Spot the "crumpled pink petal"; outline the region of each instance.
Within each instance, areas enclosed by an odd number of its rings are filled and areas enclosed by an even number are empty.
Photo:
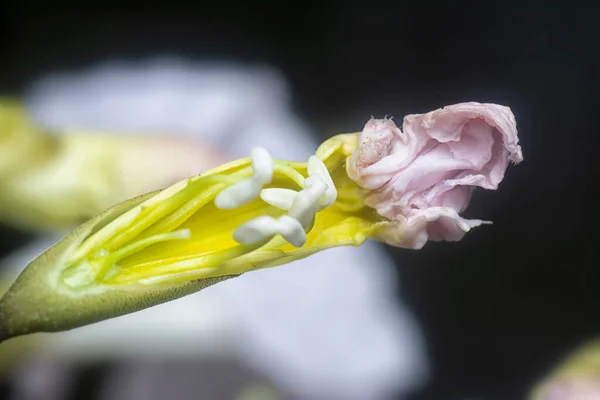
[[[366,204],[374,208],[383,216],[395,222],[399,234],[388,235],[383,239],[393,245],[419,249],[429,240],[459,241],[471,228],[481,225],[485,221],[464,219],[459,215],[468,205],[475,186],[495,191],[503,178],[510,161],[518,164],[523,158],[517,135],[516,121],[510,109],[502,105],[468,102],[445,107],[425,114],[413,114],[405,117],[402,132],[391,119],[371,119],[360,134],[358,147],[350,159],[347,170],[350,177],[364,188],[369,189]]]

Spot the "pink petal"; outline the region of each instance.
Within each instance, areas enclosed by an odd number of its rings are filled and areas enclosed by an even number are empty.
[[[403,132],[390,120],[370,120],[359,136],[358,148],[353,154],[348,165],[349,176],[363,187],[370,190],[365,203],[387,219],[398,222],[397,228],[403,231],[404,239],[396,238],[400,246],[415,248],[424,245],[427,240],[460,240],[470,228],[483,224],[482,220],[465,220],[459,214],[467,207],[475,187],[496,190],[510,161],[519,163],[523,157],[518,141],[515,117],[509,108],[499,105],[470,102],[449,106],[424,114],[415,114],[404,117]]]

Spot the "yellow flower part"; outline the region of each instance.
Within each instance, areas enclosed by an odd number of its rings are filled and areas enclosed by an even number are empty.
[[[394,246],[419,249],[429,240],[460,240],[471,228],[483,224],[483,220],[466,220],[458,214],[466,208],[476,185],[494,191],[502,179],[510,160],[516,163],[522,159],[514,117],[508,107],[470,102],[404,118],[403,133],[390,119],[370,120],[361,133],[340,134],[324,142],[306,162],[274,161],[266,149],[254,148],[250,157],[229,163],[161,190],[120,203],[82,225],[31,263],[0,300],[0,340],[33,332],[65,330],[144,309],[194,292],[221,281],[254,270],[281,265],[336,246],[359,246],[369,237]],[[77,172],[78,162],[62,163],[67,157],[55,157],[60,168],[49,176],[59,182]],[[87,179],[95,174],[83,174],[72,182],[87,182],[90,188],[103,187],[101,180]],[[97,172],[94,166],[110,164],[111,158],[103,158],[106,162],[87,164],[90,171]],[[114,149],[133,150],[140,142],[131,142],[129,147],[115,144]],[[57,202],[42,215],[54,217]],[[131,157],[130,162],[137,166],[143,158]],[[47,191],[65,196],[65,191]],[[75,190],[67,193],[94,193]]]
[[[226,279],[254,270],[281,265],[335,246],[358,246],[368,238],[380,236],[392,222],[364,204],[365,190],[348,177],[346,165],[357,144],[358,134],[340,134],[324,142],[307,162],[274,161],[265,149],[253,149],[252,157],[237,160],[178,183],[164,190],[151,193],[121,203],[85,223],[30,264],[0,301],[0,335],[2,339],[35,332],[61,331],[133,312],[184,296]]]

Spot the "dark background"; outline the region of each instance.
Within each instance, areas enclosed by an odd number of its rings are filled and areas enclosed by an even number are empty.
[[[398,261],[402,299],[410,305],[425,330],[433,367],[432,382],[413,399],[451,399],[467,396],[486,399],[518,399],[567,352],[584,340],[600,334],[600,271],[597,254],[598,190],[598,140],[600,45],[596,7],[571,1],[560,4],[529,0],[509,2],[382,2],[374,1],[322,2],[243,2],[197,3],[197,9],[163,13],[141,9],[111,9],[104,3],[74,9],[59,1],[45,7],[6,5],[0,15],[0,92],[21,94],[29,81],[46,72],[82,68],[110,58],[136,59],[163,53],[199,59],[218,59],[275,65],[287,76],[293,89],[296,109],[321,136],[361,129],[367,117],[425,112],[444,105],[464,101],[494,102],[510,106],[516,115],[525,162],[510,169],[498,193],[477,193],[468,214],[495,221],[493,226],[478,229],[458,244],[430,243],[420,252],[391,249]],[[4,227],[0,232],[0,256],[28,238]]]

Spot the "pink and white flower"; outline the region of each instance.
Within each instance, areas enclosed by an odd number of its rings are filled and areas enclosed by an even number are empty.
[[[500,105],[469,102],[449,106],[424,114],[409,115],[404,118],[402,131],[391,119],[371,119],[359,135],[357,148],[348,162],[347,170],[350,178],[369,191],[365,202],[383,216],[398,223],[395,231],[388,232],[383,239],[391,245],[417,249],[422,248],[428,240],[458,241],[472,228],[486,222],[481,220],[469,220],[459,216],[468,205],[474,189],[480,187],[490,190],[497,189],[510,162],[519,163],[524,159],[518,142],[516,121],[510,109]]]

